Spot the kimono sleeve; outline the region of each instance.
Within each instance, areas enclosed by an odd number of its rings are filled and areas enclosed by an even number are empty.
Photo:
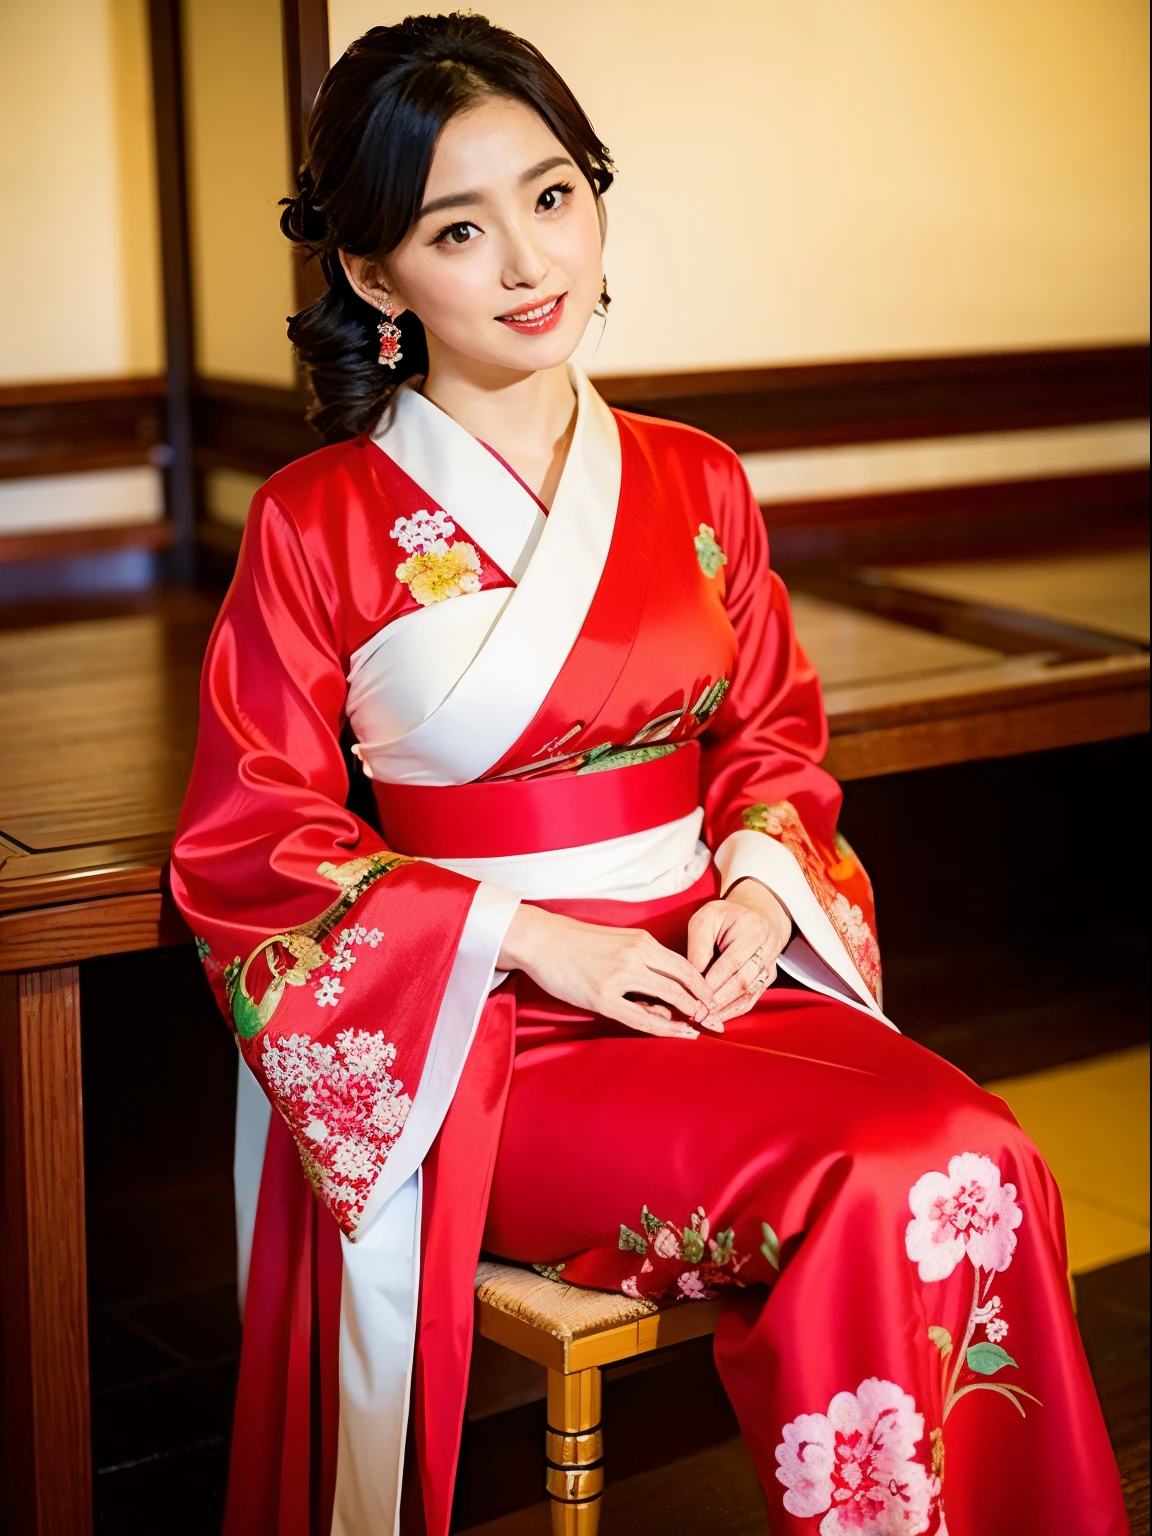
[[[828,731],[817,674],[796,639],[787,591],[770,564],[765,525],[738,460],[733,454],[717,487],[716,521],[723,544],[714,558],[724,558],[725,607],[739,644],[731,687],[702,740],[705,832],[726,892],[741,878],[757,878],[789,909],[800,935],[790,950],[795,973],[808,972],[811,951],[870,1006],[880,1005],[881,977],[871,885],[862,865],[836,826],[842,798],[838,783],[819,765],[828,747]]]
[[[346,696],[339,586],[327,570],[315,575],[297,524],[267,487],[252,506],[235,579],[212,634],[203,670],[197,752],[172,855],[172,892],[191,929],[216,998],[235,1031],[241,1054],[296,1141],[308,1180],[351,1238],[423,1157],[452,1098],[516,899],[507,892],[396,854],[344,805],[349,783],[339,742]]]

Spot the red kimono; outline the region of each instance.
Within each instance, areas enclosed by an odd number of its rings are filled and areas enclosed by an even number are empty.
[[[896,1031],[883,1014],[869,880],[836,828],[840,791],[822,769],[827,733],[816,676],[795,642],[784,586],[770,570],[762,521],[734,454],[695,431],[610,411],[575,371],[579,408],[572,449],[550,514],[499,459],[410,387],[402,388],[375,434],[319,451],[276,475],[254,501],[240,562],[205,661],[198,754],[174,855],[173,887],[241,1050],[236,1199],[245,1328],[226,1529],[230,1536],[374,1536],[396,1529],[410,1394],[428,1533],[446,1536],[467,1379],[475,1267],[481,1248],[574,1282],[680,1305],[726,1297],[715,1356],[762,1479],[775,1536],[932,1536],[997,1536],[1118,1536],[1127,1529],[1117,1474],[1070,1308],[1060,1198],[1047,1169],[1002,1102]],[[803,985],[775,987],[720,1037],[656,1040],[575,1011],[495,964],[520,899],[598,923],[644,927],[681,950],[694,908],[749,876],[773,889],[796,924],[780,968]],[[384,838],[350,812],[340,735],[347,723],[376,796]]]

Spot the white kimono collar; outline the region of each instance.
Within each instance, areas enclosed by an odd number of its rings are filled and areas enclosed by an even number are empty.
[[[512,592],[465,594],[394,620],[351,657],[349,712],[362,760],[372,776],[390,782],[456,784],[474,781],[504,756],[539,710],[578,637],[600,579],[612,540],[620,493],[621,450],[615,418],[581,370],[568,365],[578,402],[575,432],[550,514],[545,518],[528,490],[477,439],[412,389],[401,390],[372,440],[519,584]],[[404,669],[418,690],[422,670],[432,686],[424,699],[409,700],[403,725],[384,707],[373,707],[373,681],[396,675],[403,650]],[[471,610],[484,621],[474,626],[462,621]],[[441,654],[429,666],[429,646]]]

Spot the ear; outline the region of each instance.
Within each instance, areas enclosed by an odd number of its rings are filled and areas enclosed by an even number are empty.
[[[339,250],[339,259],[351,287],[362,299],[374,308],[379,309],[384,298],[388,299],[393,308],[393,319],[403,313],[406,307],[388,285],[379,263],[370,258]]]
[[[606,202],[601,195],[596,202],[600,233],[602,254],[606,241],[608,216]]]

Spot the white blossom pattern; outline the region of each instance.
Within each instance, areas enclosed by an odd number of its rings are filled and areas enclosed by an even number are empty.
[[[266,1039],[261,1060],[269,1091],[297,1142],[306,1175],[346,1233],[354,1231],[376,1177],[400,1134],[412,1104],[402,1082],[391,1075],[397,1048],[380,1033],[366,1030],[343,1030],[330,1043],[295,1034],[278,1040]]]
[[[448,549],[447,541],[456,531],[456,526],[446,513],[440,510],[432,511],[420,509],[409,518],[398,518],[391,529],[391,536],[408,555],[433,552],[442,553]]]
[[[314,996],[318,1006],[322,1007],[329,1006],[335,1007],[338,1003],[340,994],[344,993],[344,987],[336,976],[327,976],[322,979],[314,990]]]
[[[989,1157],[967,1151],[950,1159],[947,1174],[932,1170],[919,1178],[909,1192],[909,1205],[914,1217],[906,1229],[905,1245],[908,1258],[917,1264],[921,1281],[931,1282],[946,1279],[966,1255],[977,1270],[1000,1272],[1008,1268],[1016,1246],[1015,1232],[1023,1218],[1013,1183],[1001,1184],[1000,1170]]]
[[[855,1393],[845,1391],[835,1394],[825,1413],[803,1414],[783,1427],[783,1442],[776,1447],[777,1478],[786,1488],[783,1507],[797,1518],[821,1518],[818,1536],[916,1536],[928,1530],[940,1484],[914,1456],[915,1445],[924,1437],[925,1422],[913,1399],[895,1383],[873,1377],[860,1383]]]

